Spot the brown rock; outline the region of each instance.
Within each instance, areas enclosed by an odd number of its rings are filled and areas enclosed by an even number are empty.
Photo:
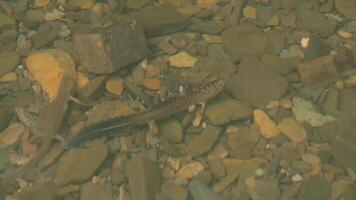
[[[123,80],[119,78],[113,77],[114,78],[109,78],[107,82],[106,83],[106,89],[111,93],[115,95],[116,95],[120,96],[122,93],[124,89],[124,87]]]
[[[159,90],[160,88],[160,81],[158,79],[152,78],[145,78],[147,79],[143,79],[142,82],[143,86],[149,89],[154,90]]]
[[[280,133],[280,131],[277,125],[273,121],[266,113],[261,110],[255,110],[254,113],[254,120],[257,125],[258,125],[262,136],[267,139],[270,139],[279,135]]]
[[[70,55],[60,50],[53,49],[45,50],[33,53],[26,58],[26,66],[35,80],[39,83],[41,87],[49,96],[50,101],[54,100],[56,97],[59,89],[59,85],[63,74],[68,74],[75,77],[75,64],[73,60]]]
[[[278,124],[278,126],[282,133],[288,137],[292,142],[297,143],[301,142],[302,141],[306,138],[307,135],[303,127],[296,121],[292,118],[285,118],[287,119],[283,119],[281,123]]]
[[[80,61],[83,67],[90,72],[98,74],[108,74],[128,66],[139,61],[149,54],[149,50],[147,46],[142,27],[136,23],[137,24],[131,24],[131,22],[121,22],[107,28],[101,32],[96,32],[88,34],[77,34],[74,38],[75,46],[80,57]]]

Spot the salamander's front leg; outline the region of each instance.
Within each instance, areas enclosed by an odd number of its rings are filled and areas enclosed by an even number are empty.
[[[149,130],[147,131],[146,138],[147,146],[150,147],[158,147],[159,144],[158,131],[159,133],[158,128],[156,122],[153,120],[151,120],[147,122],[148,126],[149,126]]]
[[[196,104],[200,105],[202,105],[195,110],[195,114],[192,124],[194,124],[192,125],[196,127],[200,126],[201,123],[203,118],[203,114],[205,110],[206,104],[205,102],[200,102]]]

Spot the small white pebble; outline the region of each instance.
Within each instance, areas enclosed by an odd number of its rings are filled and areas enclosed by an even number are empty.
[[[307,48],[308,47],[310,38],[302,38],[301,43],[301,45],[303,48]]]
[[[299,182],[303,180],[303,177],[299,174],[294,174],[296,175],[292,176],[292,181],[295,182]]]
[[[206,122],[202,122],[201,125],[201,127],[205,129],[208,125]]]
[[[188,108],[188,112],[193,112],[195,110],[196,106],[197,105],[190,105]]]
[[[184,90],[184,87],[183,86],[179,86],[179,93],[182,94],[183,94]]]
[[[255,171],[255,176],[257,177],[261,177],[265,175],[266,174],[264,169],[262,168],[257,168]]]

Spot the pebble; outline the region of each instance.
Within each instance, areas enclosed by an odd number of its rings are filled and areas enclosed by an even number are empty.
[[[258,18],[257,17],[257,12],[255,7],[250,6],[246,6],[245,8],[244,6],[243,13],[244,17],[254,19]]]
[[[179,121],[173,117],[169,117],[169,118],[163,120],[159,122],[158,126],[160,134],[166,138],[171,142],[175,143],[179,143],[183,141],[184,134],[183,133],[183,128]]]
[[[201,172],[205,169],[203,165],[200,162],[194,161],[191,162],[182,166],[180,170],[178,171],[176,175],[181,178],[186,179],[190,179],[195,176]]]
[[[353,34],[347,31],[341,30],[337,31],[337,34],[341,37],[347,39],[349,39],[353,37]]]
[[[39,83],[41,87],[49,96],[50,101],[53,101],[56,97],[58,92],[61,79],[64,73],[69,75],[75,77],[75,64],[73,60],[69,54],[63,51],[55,49],[48,49],[36,52],[29,55],[26,60],[26,66],[33,78]]]
[[[230,98],[225,98],[218,101],[216,101],[211,104],[209,104],[205,112],[205,115],[210,122],[215,125],[220,125],[228,123],[232,121],[237,120],[243,119],[249,117],[252,113],[252,108],[247,104],[243,102]]]
[[[304,179],[303,178],[300,174],[296,174],[292,176],[291,180],[294,182],[300,182]]]
[[[107,79],[106,85],[105,87],[107,91],[113,94],[118,96],[122,95],[123,91],[124,91],[124,87],[123,80],[119,78],[115,77],[114,77]]]
[[[108,149],[107,145],[102,143],[97,140],[92,142],[91,144],[84,148],[80,148],[72,149],[67,152],[61,157],[59,161],[58,166],[55,177],[56,181],[60,184],[64,185],[70,183],[80,183],[88,179],[98,168],[108,155]]]
[[[159,90],[160,88],[160,80],[155,78],[146,78],[142,80],[142,85],[147,88],[153,90]]]
[[[258,109],[253,112],[254,118],[255,123],[259,126],[260,132],[263,137],[267,139],[270,139],[279,135],[280,133],[280,131],[278,127],[275,123],[264,111]]]
[[[192,56],[190,55],[186,52],[183,51],[169,57],[168,59],[171,66],[179,68],[189,68],[194,67],[198,60]]]
[[[10,145],[16,144],[23,133],[24,133],[25,129],[24,125],[23,125],[20,123],[12,123],[4,130],[0,133],[0,143],[7,146]]]
[[[297,143],[301,142],[305,139],[307,135],[302,125],[300,124],[292,118],[284,118],[278,125],[278,126],[282,133],[289,138],[292,142]]]
[[[302,157],[303,161],[307,162],[308,163],[312,166],[312,171],[309,173],[312,175],[316,175],[320,174],[321,170],[321,161],[319,157],[311,154],[304,154]]]
[[[195,157],[198,156],[202,155],[211,150],[211,149],[215,143],[218,137],[220,132],[221,132],[221,128],[214,126],[207,126],[209,127],[205,128],[203,132],[199,135],[189,140],[188,139],[187,146],[188,150],[191,156]]]
[[[0,82],[16,82],[17,80],[17,74],[15,72],[11,72],[4,75],[5,76],[0,77]]]

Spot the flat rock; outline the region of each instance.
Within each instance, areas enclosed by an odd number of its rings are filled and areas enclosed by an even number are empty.
[[[301,142],[305,139],[307,135],[302,125],[300,124],[292,118],[284,118],[278,125],[278,126],[282,133],[289,138],[292,142],[297,143]]]
[[[320,13],[314,10],[305,9],[302,9],[302,10],[299,14],[300,17],[304,26],[309,30],[317,33],[324,37],[326,37],[333,33],[334,32],[336,27],[336,23],[334,23],[328,20]]]
[[[160,170],[155,162],[141,155],[139,155],[132,158],[128,164],[128,175],[129,183],[131,194],[132,200],[156,200],[155,195],[160,192],[161,186],[161,175]]]
[[[337,10],[339,12],[345,16],[346,18],[351,19],[356,19],[356,0],[335,0],[335,7]]]
[[[74,36],[75,47],[78,51],[80,57],[80,61],[83,67],[90,72],[98,74],[108,74],[126,67],[141,60],[149,54],[150,52],[147,46],[145,36],[142,27],[138,24],[131,24],[131,22],[121,22],[105,29],[105,31],[89,33],[78,34]]]
[[[334,61],[333,56],[329,55],[327,55],[313,60],[301,63],[298,65],[297,69],[302,81],[306,84],[327,83],[333,82],[339,79],[340,77],[340,73],[338,68],[334,65]]]
[[[93,174],[98,168],[108,155],[108,146],[98,141],[96,141],[86,148],[82,148],[72,149],[67,152],[63,155],[59,161],[58,166],[56,173],[56,181],[60,184],[76,183],[80,183],[90,178]]]
[[[211,150],[217,139],[221,130],[219,127],[211,126],[206,127],[203,132],[199,135],[189,140],[188,139],[187,146],[188,150],[191,156],[196,157],[204,154]]]
[[[318,37],[311,37],[310,39],[309,37],[309,42],[307,48],[305,48],[305,52],[304,55],[305,61],[308,61],[316,59],[320,57],[325,56],[329,54],[331,50],[330,46],[326,43],[326,41]]]
[[[26,66],[34,79],[38,82],[43,90],[48,94],[50,101],[53,101],[57,96],[59,89],[60,82],[64,74],[70,75],[75,78],[75,64],[73,60],[70,55],[63,51],[55,49],[48,49],[33,53],[28,56],[26,60]]]
[[[260,130],[261,135],[265,138],[268,139],[270,139],[279,135],[280,133],[280,131],[277,125],[276,124],[264,111],[260,110],[256,109],[258,110],[254,110],[253,114],[255,123],[257,124]]]
[[[243,119],[249,117],[252,113],[252,108],[247,104],[243,102],[230,98],[225,98],[214,102],[208,105],[205,114],[207,118],[212,124],[216,125],[220,125],[228,123],[232,121],[237,120]]]
[[[110,200],[112,199],[111,192],[109,188],[105,188],[102,186],[98,184],[88,183],[81,187],[80,198],[80,200]]]
[[[115,95],[119,96],[123,93],[124,87],[123,80],[120,78],[116,77],[112,77],[108,79],[106,83],[106,87],[105,85],[107,91]]]
[[[194,200],[223,200],[223,197],[218,194],[215,192],[205,184],[197,180],[192,180],[189,184],[189,188]]]
[[[310,177],[302,183],[302,184],[299,195],[298,194],[297,200],[327,200],[331,199],[330,188],[330,184],[325,180],[321,178],[317,177]]]
[[[129,16],[136,20],[144,29],[146,36],[150,37],[163,35],[176,32],[184,29],[190,25],[189,20],[178,12],[178,11],[173,8],[169,6],[147,6],[139,11],[131,14]]]
[[[249,57],[245,57],[241,62],[239,66],[239,72],[231,76],[225,87],[228,92],[235,98],[246,102],[253,106],[257,107],[262,106],[274,100],[277,100],[283,96],[287,90],[288,86],[288,81],[283,77],[279,74],[273,70],[265,66],[262,62],[255,58]]]
[[[196,161],[192,161],[182,166],[177,173],[176,176],[183,179],[190,179],[196,176],[200,173],[203,172],[205,168],[202,163]]]
[[[19,63],[20,59],[19,55],[15,52],[11,51],[7,51],[0,53],[0,63],[2,63],[0,69],[0,77],[3,76],[8,73],[13,71]]]
[[[175,143],[179,143],[183,141],[183,128],[179,121],[173,117],[169,117],[169,118],[163,120],[159,122],[158,127],[161,135],[166,138],[171,142]]]
[[[224,30],[227,26],[227,24],[221,21],[201,21],[193,23],[194,24],[189,27],[189,30],[196,32],[204,33],[212,35],[220,34],[219,33]]]
[[[81,88],[78,91],[79,96],[84,99],[94,99],[101,95],[104,90],[103,90],[106,85],[107,76],[102,75],[94,78],[91,80]]]
[[[299,62],[299,58],[297,57],[289,57],[285,58],[277,56],[273,56],[267,54],[262,57],[262,62],[266,64],[268,66],[282,75],[286,75],[292,72],[297,66]]]
[[[265,54],[276,55],[280,52],[284,44],[284,37],[280,34],[276,32],[272,31],[268,32],[264,32],[256,27],[249,25],[242,25],[237,27],[233,26],[226,29],[222,32],[222,41],[231,54],[232,54],[233,58],[240,58],[244,55],[250,55],[259,57]]]

